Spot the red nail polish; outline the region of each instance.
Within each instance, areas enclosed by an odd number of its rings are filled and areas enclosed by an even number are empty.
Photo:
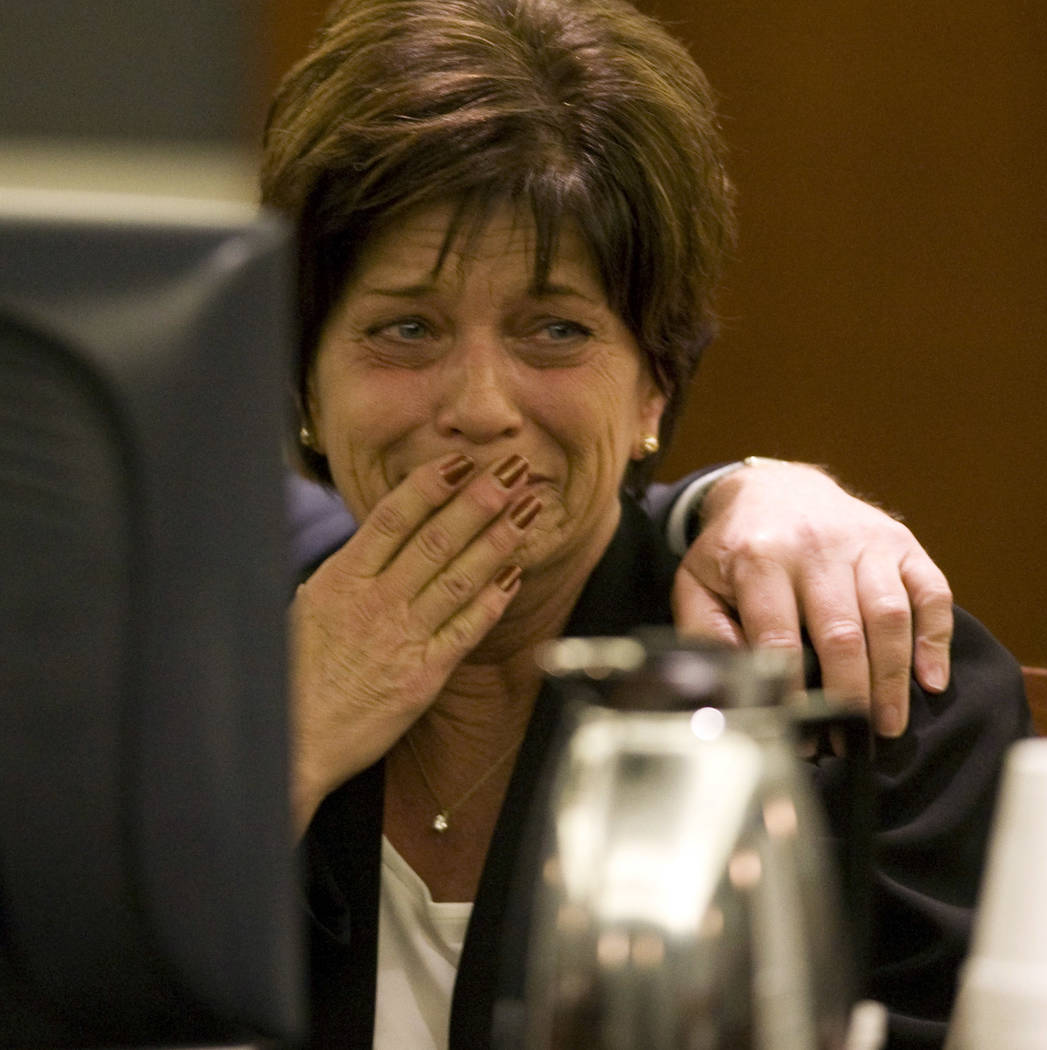
[[[493,471],[494,476],[504,488],[509,489],[521,478],[529,466],[525,458],[517,454],[513,454],[497,464]]]
[[[542,501],[532,493],[528,493],[510,510],[509,516],[515,525],[522,530],[529,526],[543,507]]]
[[[511,590],[522,573],[521,567],[517,565],[508,565],[499,570],[494,578],[494,582],[502,591],[507,592]]]
[[[439,468],[439,472],[444,481],[449,485],[456,485],[472,472],[475,464],[473,460],[463,454],[456,454],[444,462]]]

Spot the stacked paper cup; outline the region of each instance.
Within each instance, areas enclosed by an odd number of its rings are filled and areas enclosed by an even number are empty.
[[[1047,1045],[1047,738],[1018,742],[1008,753],[970,953],[961,975],[960,990],[947,1044],[948,1050],[1043,1050]]]

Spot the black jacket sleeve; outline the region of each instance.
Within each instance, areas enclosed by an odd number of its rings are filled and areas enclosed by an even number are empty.
[[[665,535],[669,516],[679,498],[692,483],[724,464],[714,464],[702,468],[672,483],[654,483],[649,486],[640,505],[654,523],[659,533]],[[688,540],[693,540],[694,536],[689,536]]]
[[[910,691],[910,726],[902,738],[876,740],[873,771],[876,814],[874,820],[869,995],[890,1005],[890,1050],[919,1050],[941,1047],[954,1000],[958,970],[966,955],[1003,761],[1009,745],[1030,733],[1030,721],[1020,669],[1011,655],[970,615],[956,608],[951,681],[943,695],[926,694],[913,679]],[[845,818],[840,794],[842,765],[831,759],[820,766],[816,775],[832,825],[838,827]]]

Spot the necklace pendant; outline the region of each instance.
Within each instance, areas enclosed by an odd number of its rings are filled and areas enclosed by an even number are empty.
[[[449,828],[449,822],[447,812],[442,809],[434,818],[431,825],[432,829],[438,833],[443,833]]]

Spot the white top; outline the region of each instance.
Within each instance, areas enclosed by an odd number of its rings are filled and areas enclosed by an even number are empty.
[[[378,956],[374,1050],[447,1050],[452,992],[466,930],[472,907],[472,902],[434,902],[425,883],[383,835],[379,917]]]

